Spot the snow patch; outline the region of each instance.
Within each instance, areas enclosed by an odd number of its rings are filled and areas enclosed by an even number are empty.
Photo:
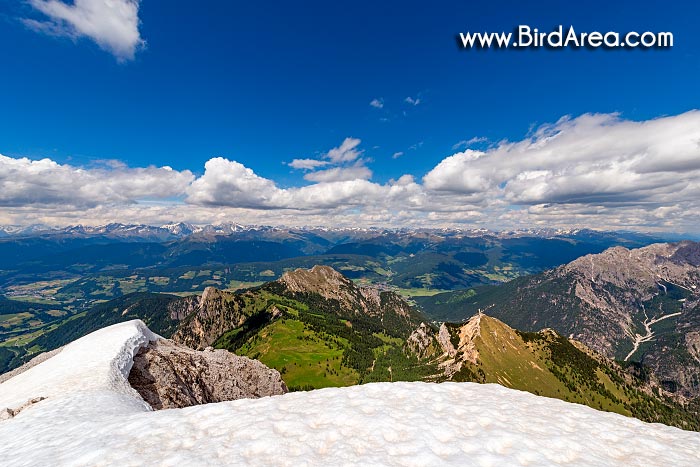
[[[10,408],[22,406],[28,400],[43,396],[46,400],[42,405],[54,400],[74,399],[78,401],[85,397],[86,403],[94,393],[102,393],[128,401],[131,406],[149,408],[134,389],[132,389],[127,380],[133,361],[133,357],[141,347],[158,338],[138,319],[105,328],[92,333],[65,346],[61,352],[51,358],[0,384],[0,408]]]
[[[498,386],[467,383],[384,383],[331,389],[152,412],[125,380],[136,350],[157,337],[138,320],[100,330],[66,346],[60,354],[0,385],[0,408],[40,396],[48,397],[0,423],[0,458],[4,465],[62,465],[81,466],[104,465],[412,465],[641,465],[700,466],[700,434],[638,420]]]

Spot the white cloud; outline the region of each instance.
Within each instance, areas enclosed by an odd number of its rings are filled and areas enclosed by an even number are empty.
[[[372,171],[364,165],[358,165],[360,166],[342,167],[337,167],[333,168],[309,173],[304,176],[304,179],[315,182],[330,182],[351,180],[362,179],[366,180],[372,178]]]
[[[304,175],[304,180],[315,182],[329,182],[344,181],[360,179],[370,179],[372,176],[372,171],[365,166],[366,160],[360,158],[364,151],[357,149],[362,140],[354,138],[345,138],[341,145],[330,150],[322,155],[323,160],[315,159],[296,159],[287,164],[296,169],[312,171]],[[315,170],[330,165],[333,167],[322,170]]]
[[[486,151],[467,150],[446,158],[423,178],[427,189],[466,194],[489,191],[493,197],[501,197],[512,204],[568,204],[635,205],[664,204],[671,200],[685,199],[697,190],[697,181],[700,174],[700,112],[694,111],[680,115],[639,122],[624,120],[614,114],[586,114],[574,119],[564,118],[552,125],[546,125],[538,129],[532,137],[515,143],[504,142]]]
[[[480,143],[488,141],[489,140],[485,137],[472,137],[471,139],[467,140],[462,140],[452,146],[452,150],[457,150],[461,148],[466,148],[474,144]]]
[[[372,100],[369,105],[373,107],[378,109],[382,109],[384,106],[384,100],[381,98],[376,98]]]
[[[240,207],[267,208],[282,207],[278,200],[282,192],[273,181],[259,176],[250,169],[235,161],[230,161],[221,157],[217,157],[206,162],[204,175],[195,180],[187,190],[188,202],[195,204],[210,205],[224,205]]]
[[[399,152],[395,152],[392,156],[393,159],[397,159],[404,155],[404,152],[400,151]]]
[[[58,0],[28,0],[29,4],[48,18],[43,20],[29,19],[24,19],[24,23],[29,27],[40,32],[73,38],[86,37],[94,41],[103,49],[113,54],[119,61],[134,60],[135,52],[145,44],[139,32],[139,8],[140,0],[78,0],[68,3]]]
[[[295,159],[287,165],[295,169],[302,170],[313,170],[328,164],[328,161],[324,161],[313,159]]]
[[[91,207],[103,204],[129,204],[145,199],[162,199],[180,196],[195,178],[190,171],[176,171],[168,167],[128,168],[122,165],[112,169],[89,169],[59,164],[49,159],[35,160],[24,158],[17,159],[0,155],[0,206],[9,206],[64,205],[76,208]]]
[[[63,165],[47,159],[37,161],[0,156],[0,223],[41,223],[162,222],[172,220],[207,222],[235,220],[240,222],[297,225],[341,225],[456,226],[506,228],[545,226],[694,231],[700,226],[700,111],[689,112],[680,115],[638,122],[625,120],[616,115],[584,115],[543,126],[521,141],[502,143],[483,151],[468,149],[443,159],[418,182],[409,174],[385,183],[374,183],[356,139],[350,138],[318,159],[298,159],[294,166],[308,171],[304,176],[311,184],[286,188],[235,161],[216,157],[206,162],[204,174],[195,179],[191,172],[154,167],[131,168],[118,161],[103,161],[101,167],[85,168]]]
[[[344,140],[341,145],[328,151],[323,157],[335,164],[346,162],[351,162],[357,159],[362,155],[363,151],[357,149],[362,140],[349,137]]]
[[[240,208],[265,209],[291,209],[298,210],[331,209],[360,205],[387,198],[392,192],[392,186],[375,184],[359,177],[371,176],[365,167],[355,167],[337,171],[322,171],[317,184],[285,189],[279,188],[274,181],[259,176],[250,169],[237,162],[221,158],[213,158],[205,164],[205,174],[193,182],[188,190],[187,203],[209,206],[224,206]]]
[[[422,102],[420,98],[418,97],[414,98],[410,96],[407,96],[404,101],[409,104],[415,106],[419,105]]]

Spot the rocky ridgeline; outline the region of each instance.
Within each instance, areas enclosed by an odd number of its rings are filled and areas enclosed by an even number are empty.
[[[376,289],[356,286],[352,281],[331,267],[317,265],[309,269],[297,269],[286,273],[277,281],[285,286],[290,293],[315,293],[329,300],[337,300],[345,309],[374,316],[380,314],[381,302],[380,292]]]
[[[411,329],[421,321],[418,315],[405,300],[395,293],[368,287],[360,287],[337,271],[328,266],[315,266],[310,269],[299,269],[285,273],[279,280],[262,285],[259,289],[233,293],[208,287],[200,297],[186,297],[169,304],[168,308],[171,319],[180,320],[178,328],[172,337],[174,341],[195,349],[201,350],[211,345],[225,333],[241,326],[253,315],[261,313],[268,313],[268,319],[276,319],[282,312],[273,305],[267,303],[270,295],[284,296],[305,302],[312,308],[320,304],[312,297],[320,297],[326,302],[323,309],[344,317],[360,314],[382,322],[388,327]]]
[[[334,300],[338,302],[342,311],[346,313],[351,312],[384,319],[388,314],[405,323],[409,323],[416,318],[416,314],[405,300],[394,292],[386,291],[381,291],[376,288],[359,286],[336,270],[327,266],[316,265],[310,269],[298,269],[287,272],[276,282],[283,286],[289,294],[317,294],[328,300]]]
[[[577,297],[594,305],[600,304],[587,293],[587,283],[602,283],[634,292],[640,299],[649,299],[651,295],[658,294],[658,284],[663,281],[694,291],[700,287],[700,244],[693,242],[654,244],[647,247],[632,250],[622,247],[611,248],[600,254],[584,256],[556,270],[561,273],[574,273],[582,279],[577,283]]]
[[[558,331],[563,332],[570,331],[576,338],[605,355],[623,360],[638,361],[651,368],[667,390],[688,397],[700,397],[700,281],[700,244],[692,241],[672,244],[656,244],[632,250],[617,246],[597,255],[588,255],[554,271],[552,275],[561,275],[572,284],[575,296],[580,302],[578,308],[569,309],[570,320],[581,324],[578,329],[561,322]]]

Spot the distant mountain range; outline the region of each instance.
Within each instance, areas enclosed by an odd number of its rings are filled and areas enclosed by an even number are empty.
[[[527,230],[507,232],[476,230],[286,228],[227,224],[212,226],[195,226],[187,224],[171,224],[160,226],[110,224],[98,227],[77,226],[60,229],[45,229],[35,226],[24,229],[4,227],[5,236],[0,239],[0,294],[23,295],[10,290],[11,286],[50,280],[86,280],[89,286],[74,284],[82,290],[67,290],[67,297],[57,299],[98,300],[109,299],[131,291],[184,292],[204,289],[208,284],[227,289],[230,281],[263,282],[280,276],[287,270],[321,264],[332,266],[351,278],[409,289],[447,290],[506,281],[519,276],[543,271],[590,253],[599,253],[612,246],[640,247],[659,241],[658,236],[626,232],[603,232],[588,230]],[[211,271],[215,265],[218,278],[208,277],[208,283],[177,283],[181,276],[187,277],[190,270],[198,278],[201,271]],[[120,278],[135,275],[143,282],[132,287],[122,287]],[[167,284],[162,280],[151,281],[152,277],[167,278]]]
[[[398,234],[407,234],[432,233],[438,235],[480,237],[488,236],[502,238],[537,237],[543,238],[552,237],[603,238],[661,238],[668,239],[689,238],[688,234],[656,234],[625,231],[606,231],[587,229],[534,228],[498,231],[481,228],[392,228],[370,227],[293,227],[240,224],[233,222],[214,224],[195,224],[180,222],[174,222],[160,225],[111,223],[97,226],[77,225],[62,227],[53,227],[42,224],[34,224],[25,226],[11,225],[0,225],[0,237],[69,236],[103,236],[108,238],[141,240],[146,241],[155,239],[168,240],[196,235],[228,235],[244,232],[315,232],[321,235],[339,238],[346,236],[354,238],[369,237],[391,233]]]

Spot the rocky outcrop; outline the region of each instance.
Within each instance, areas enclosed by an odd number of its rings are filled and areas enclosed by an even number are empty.
[[[298,269],[287,272],[278,280],[290,293],[315,293],[328,300],[337,300],[341,305],[345,309],[364,314],[375,315],[379,313],[380,299],[378,291],[374,290],[368,290],[356,286],[353,282],[331,267],[317,265],[309,269]]]
[[[452,342],[450,332],[447,327],[445,323],[442,323],[439,330],[438,335],[438,341],[440,345],[443,350],[449,357],[453,357],[456,355],[457,351]]]
[[[192,296],[182,297],[181,299],[174,301],[168,305],[167,310],[171,319],[179,321],[182,321],[199,308],[201,301],[201,296],[194,295]]]
[[[451,378],[456,373],[460,371],[466,362],[476,365],[479,359],[479,353],[476,344],[476,340],[481,334],[481,320],[484,315],[478,313],[461,326],[457,327],[443,323],[440,328],[438,335],[437,340],[444,353],[441,361],[439,367],[447,378]]]
[[[289,291],[294,292],[307,292],[311,290],[326,298],[339,298],[340,294],[343,289],[352,290],[354,285],[350,280],[334,269],[327,266],[316,265],[309,269],[298,269],[284,273],[278,281],[286,286]]]
[[[247,398],[256,398],[287,393],[287,388],[278,371],[269,368],[259,361],[239,356],[224,350],[214,350],[209,348],[204,351],[193,350],[169,340],[160,339],[143,348],[135,355],[133,366],[129,375],[129,382],[150,406],[157,410],[182,407]]]
[[[412,332],[410,336],[406,340],[406,345],[409,350],[418,356],[419,359],[425,358],[431,354],[432,346],[435,338],[433,330],[425,323],[421,323],[419,327]]]
[[[246,306],[246,294],[237,294],[220,290],[208,286],[200,297],[188,297],[170,308],[171,316],[181,319],[179,327],[172,338],[174,341],[192,348],[201,350],[213,344],[215,340],[226,332],[242,325],[250,316],[253,310]]]
[[[473,317],[464,325],[459,329],[459,350],[463,355],[462,360],[476,364],[479,358],[479,353],[476,347],[475,339],[481,335],[481,319],[483,315],[480,313]]]
[[[604,282],[619,287],[626,287],[633,286],[639,289],[649,288],[653,290],[655,285],[661,280],[676,284],[694,290],[700,285],[700,244],[693,242],[655,244],[642,248],[632,250],[622,247],[611,248],[600,254],[584,256],[562,267],[563,271],[569,272],[574,271],[582,274],[589,280],[593,282]]]

